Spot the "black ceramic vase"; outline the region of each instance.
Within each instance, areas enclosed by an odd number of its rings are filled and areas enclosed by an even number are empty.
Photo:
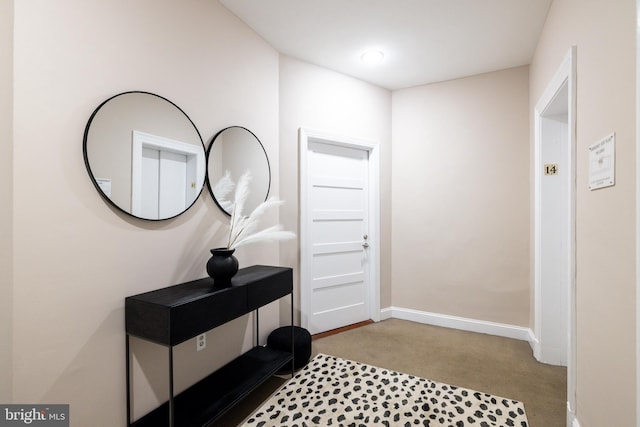
[[[209,250],[211,251],[212,256],[207,263],[206,269],[209,276],[214,279],[214,285],[217,286],[227,287],[231,285],[231,278],[237,273],[239,265],[237,260],[233,255],[235,249],[219,248]]]

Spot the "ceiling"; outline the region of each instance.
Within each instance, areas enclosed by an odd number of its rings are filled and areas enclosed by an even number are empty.
[[[529,64],[552,0],[218,0],[281,53],[346,74],[391,90],[452,79]],[[366,64],[361,61],[362,52],[371,48],[383,51],[385,57],[378,65]]]

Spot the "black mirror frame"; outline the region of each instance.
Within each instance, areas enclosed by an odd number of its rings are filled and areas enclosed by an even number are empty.
[[[172,219],[184,213],[192,207],[200,197],[207,181],[207,174],[205,169],[205,175],[204,182],[202,182],[198,193],[191,204],[182,211],[170,217],[156,219],[139,217],[123,209],[110,199],[102,190],[98,184],[91,170],[88,157],[87,146],[88,135],[90,127],[96,115],[105,104],[117,97],[129,94],[142,94],[154,96],[163,100],[174,106],[178,111],[184,115],[191,124],[196,132],[201,143],[205,156],[205,166],[206,168],[207,152],[201,134],[197,127],[188,115],[177,105],[166,98],[151,92],[141,91],[126,91],[112,96],[105,100],[93,111],[85,127],[83,138],[83,152],[84,162],[89,176],[93,184],[100,195],[107,203],[119,211],[131,217],[146,221],[163,221]]]
[[[227,130],[233,128],[243,129],[253,136],[260,146],[260,147],[264,153],[267,165],[268,177],[267,191],[264,200],[265,201],[267,200],[270,192],[271,184],[271,169],[268,155],[264,146],[258,137],[250,130],[242,126],[235,125],[233,126],[229,126],[219,131],[214,135],[209,144],[206,151],[205,162],[207,166],[205,180],[209,193],[217,206],[224,214],[230,217],[231,213],[227,212],[220,204],[214,195],[213,190],[209,176],[209,168],[208,168],[211,149],[217,137]]]

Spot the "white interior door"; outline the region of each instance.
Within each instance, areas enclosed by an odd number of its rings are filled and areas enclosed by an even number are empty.
[[[369,154],[367,150],[351,148],[318,142],[310,142],[308,146],[307,159],[306,201],[307,205],[307,258],[308,274],[303,282],[307,312],[303,314],[303,325],[313,334],[364,321],[370,319],[369,228]]]
[[[199,146],[178,141],[134,130],[132,134],[131,204],[133,215],[148,219],[159,219],[170,218],[184,211],[199,196],[201,186],[197,184],[204,182],[205,166],[204,150]]]

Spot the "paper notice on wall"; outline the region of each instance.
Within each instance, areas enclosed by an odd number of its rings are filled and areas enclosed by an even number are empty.
[[[96,177],[96,181],[99,187],[106,197],[111,198],[111,183],[112,183],[111,179],[97,178]]]
[[[589,147],[589,189],[594,190],[615,185],[615,133],[613,133]]]

